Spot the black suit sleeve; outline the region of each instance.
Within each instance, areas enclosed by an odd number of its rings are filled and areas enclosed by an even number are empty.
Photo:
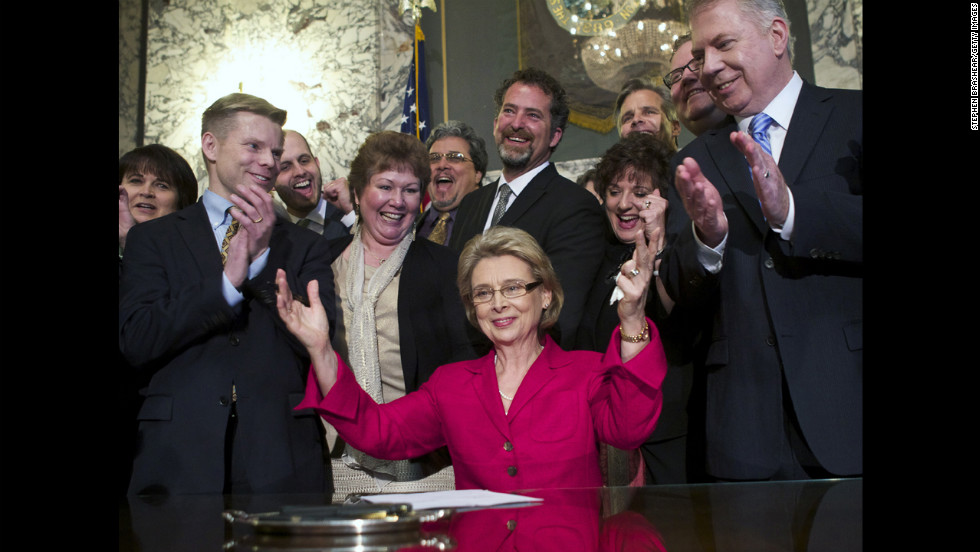
[[[182,269],[173,263],[175,253],[173,243],[153,231],[160,226],[144,223],[133,227],[130,232],[120,280],[119,330],[120,348],[128,363],[135,366],[145,365],[179,352],[195,341],[208,337],[212,332],[229,324],[234,317],[234,310],[227,303],[222,294],[222,273],[218,271],[199,278],[185,279],[176,277],[172,272]],[[174,282],[185,282],[176,288]],[[185,266],[185,271],[194,268]]]

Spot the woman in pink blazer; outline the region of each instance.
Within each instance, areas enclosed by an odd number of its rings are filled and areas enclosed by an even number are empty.
[[[441,366],[419,390],[380,407],[364,392],[330,346],[327,319],[319,303],[317,282],[311,281],[307,290],[311,308],[294,299],[281,270],[277,275],[279,315],[308,350],[313,361],[305,398],[296,409],[312,408],[337,429],[341,436],[355,447],[379,458],[398,459],[414,457],[446,445],[454,463],[457,489],[487,489],[498,491],[538,488],[598,486],[602,485],[596,439],[623,449],[637,448],[654,429],[662,405],[661,384],[668,368],[656,326],[643,313],[652,272],[657,236],[638,236],[634,258],[623,265],[618,285],[624,294],[618,305],[620,323],[605,353],[562,350],[545,331],[556,323],[563,299],[561,286],[547,256],[530,234],[515,228],[495,227],[469,241],[459,260],[458,283],[469,320],[487,335],[495,349],[484,358]]]

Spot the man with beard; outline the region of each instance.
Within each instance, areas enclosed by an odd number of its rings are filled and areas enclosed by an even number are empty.
[[[450,240],[450,247],[459,253],[469,239],[495,225],[513,226],[526,231],[537,240],[549,257],[565,291],[565,302],[558,321],[556,339],[563,348],[572,349],[586,298],[604,251],[604,223],[602,211],[592,195],[574,182],[560,175],[549,158],[561,140],[570,112],[564,89],[557,80],[539,69],[527,68],[516,72],[501,84],[494,96],[497,113],[494,122],[494,138],[503,167],[501,176],[498,180],[467,195],[461,202],[457,216],[457,226]]]
[[[419,237],[425,237],[438,244],[448,245],[453,229],[458,208],[463,197],[478,188],[486,171],[488,159],[484,140],[468,125],[461,121],[450,120],[438,125],[429,136],[427,144],[430,154],[430,165],[432,169],[432,178],[428,187],[430,202],[428,207],[419,219],[417,230]]]
[[[275,184],[275,189],[285,206],[289,219],[294,223],[310,229],[328,239],[333,239],[349,234],[349,226],[342,222],[345,213],[325,199],[322,193],[322,180],[318,158],[313,155],[307,141],[303,135],[293,130],[285,130],[284,150],[280,162],[280,172]]]

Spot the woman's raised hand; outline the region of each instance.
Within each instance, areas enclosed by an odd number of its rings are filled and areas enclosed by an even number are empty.
[[[307,287],[309,306],[304,305],[301,301],[295,298],[287,283],[285,271],[279,268],[276,274],[277,296],[277,311],[287,328],[309,352],[316,374],[321,391],[325,396],[336,381],[337,371],[336,356],[332,348],[329,335],[329,322],[319,296],[318,280],[311,280]]]

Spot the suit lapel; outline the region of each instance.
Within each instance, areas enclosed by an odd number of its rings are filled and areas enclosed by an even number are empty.
[[[190,253],[202,275],[213,273],[222,269],[221,257],[203,202],[199,201],[193,205],[178,211],[176,226]]]
[[[781,154],[779,167],[788,185],[792,187],[799,177],[814,144],[818,142],[830,116],[832,108],[825,100],[827,95],[814,86],[804,83],[797,101]]]
[[[568,364],[569,360],[549,336],[546,342],[546,347],[532,365],[519,387],[507,415],[509,419],[514,419],[525,407],[535,395],[539,393],[546,385],[556,377],[556,370]],[[496,384],[496,377],[493,382]]]
[[[551,179],[556,171],[553,164],[549,164],[545,169],[531,180],[504,214],[499,223],[500,225],[509,226],[513,226],[527,211],[532,206],[543,196]]]
[[[474,362],[471,369],[478,374],[472,380],[473,389],[488,417],[502,435],[510,436],[509,426],[499,394],[499,389],[495,372],[495,353],[491,353]]]
[[[761,210],[749,167],[745,158],[731,142],[729,137],[730,133],[737,130],[737,126],[731,125],[721,130],[709,132],[705,145],[708,152],[715,164],[725,184],[729,189],[734,199],[749,216],[755,225],[764,236],[767,231],[768,226]],[[719,183],[713,182],[720,192],[724,195]]]
[[[468,222],[474,225],[476,228],[475,234],[482,233],[483,228],[490,214],[490,210],[498,188],[500,181],[498,177],[491,185],[487,186],[487,191],[479,198],[479,202],[477,210],[477,216],[472,219]]]
[[[415,389],[419,386],[416,341],[411,315],[415,312],[426,307],[413,304],[417,301],[425,301],[425,297],[416,287],[417,282],[429,281],[428,266],[419,259],[419,246],[414,242],[409,246],[400,271],[401,275],[397,297],[399,330],[399,349],[405,384],[408,390]]]

